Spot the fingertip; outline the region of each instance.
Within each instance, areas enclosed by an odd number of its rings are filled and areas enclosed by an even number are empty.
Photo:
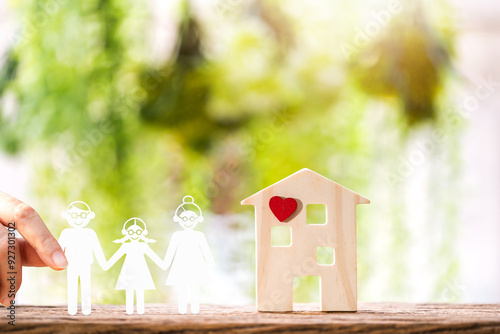
[[[65,256],[62,251],[57,251],[52,255],[52,259],[54,266],[53,266],[55,270],[62,270],[66,268],[68,264],[67,260]]]
[[[2,305],[6,307],[9,307],[11,304],[11,299],[7,297],[8,298],[4,298],[1,302]]]

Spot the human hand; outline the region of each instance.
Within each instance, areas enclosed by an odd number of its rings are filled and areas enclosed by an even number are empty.
[[[0,301],[4,306],[9,306],[21,284],[22,280],[22,266],[32,266],[39,267],[48,266],[55,270],[63,270],[68,264],[66,258],[62,249],[57,241],[50,232],[41,218],[35,210],[26,204],[15,198],[5,193],[0,192],[0,223],[7,228],[0,227]],[[14,229],[18,231],[22,236],[22,238],[15,238],[14,233]]]

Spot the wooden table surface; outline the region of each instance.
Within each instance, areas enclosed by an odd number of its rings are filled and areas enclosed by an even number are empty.
[[[327,313],[318,311],[311,304],[296,304],[296,311],[292,313],[257,313],[254,307],[239,307],[205,306],[198,315],[178,315],[174,305],[146,304],[146,313],[142,316],[125,314],[124,306],[114,305],[97,305],[93,307],[92,314],[88,316],[81,315],[71,316],[67,314],[65,307],[20,306],[16,308],[16,326],[7,325],[6,308],[1,309],[0,333],[15,331],[23,333],[133,333],[137,332],[154,333],[293,333],[324,333],[328,332],[343,333],[450,333],[500,333],[500,305],[494,304],[414,304],[392,303],[359,303],[357,313]]]

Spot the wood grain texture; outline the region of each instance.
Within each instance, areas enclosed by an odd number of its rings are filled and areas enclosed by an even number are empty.
[[[356,215],[356,205],[370,202],[366,198],[308,169],[303,169],[241,201],[242,205],[251,205],[255,206],[256,232],[256,283],[257,307],[259,311],[274,312],[293,311],[293,278],[299,276],[320,276],[320,308],[325,311],[356,311],[357,301]],[[269,207],[269,200],[276,196],[295,199],[298,205],[296,211],[283,222],[279,221]],[[287,226],[291,228],[291,237],[292,241],[290,246],[276,247],[271,246],[271,229],[275,226]],[[306,207],[310,204],[323,204],[326,209],[326,224],[307,224],[307,212]],[[336,262],[332,265],[322,265],[317,262],[317,247],[333,247]]]
[[[152,333],[318,333],[409,333],[500,333],[500,305],[444,304],[359,303],[357,313],[333,313],[319,312],[319,305],[298,304],[294,313],[267,313],[257,312],[254,307],[236,307],[204,306],[199,315],[178,315],[176,305],[146,305],[146,313],[142,316],[125,314],[125,306],[111,305],[95,305],[90,316],[69,316],[65,307],[22,306],[17,308],[16,327],[7,324],[5,307],[0,309],[0,333],[131,333],[139,332]]]

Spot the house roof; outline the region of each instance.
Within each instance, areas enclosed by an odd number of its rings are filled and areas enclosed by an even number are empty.
[[[252,195],[241,201],[241,205],[252,204],[250,201],[253,198],[257,196],[263,192],[267,189],[275,186],[276,184],[295,177],[296,175],[300,174],[307,173],[310,175],[319,176],[325,182],[329,182],[341,187],[358,196],[359,196],[359,203],[362,204],[366,204],[370,203],[370,200],[335,182],[307,168],[304,168],[300,170],[277,182],[267,187]]]

